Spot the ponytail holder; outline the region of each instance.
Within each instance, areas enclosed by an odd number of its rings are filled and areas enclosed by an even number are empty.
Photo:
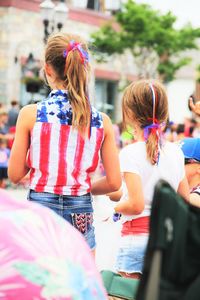
[[[150,83],[149,86],[151,90],[152,94],[152,102],[153,112],[153,116],[154,117],[150,118],[147,119],[152,121],[152,123],[151,124],[144,127],[143,126],[144,132],[144,138],[146,142],[148,138],[150,132],[155,134],[158,135],[158,130],[159,130],[161,126],[155,116],[156,101],[156,97],[154,88],[152,83]]]
[[[149,120],[153,120],[153,123],[150,124],[144,127],[143,126],[144,132],[144,137],[145,141],[147,141],[149,134],[152,133],[157,135],[159,129],[160,132],[161,127],[165,125],[164,121],[163,123],[159,123],[157,119],[156,118],[152,119],[154,118],[149,118]]]
[[[78,50],[81,60],[81,63],[85,65],[89,62],[89,56],[88,52],[84,50],[79,42],[75,42],[73,39],[72,41],[70,41],[68,46],[66,47],[68,48],[63,51],[63,57],[66,58],[67,58],[69,52],[72,51]]]

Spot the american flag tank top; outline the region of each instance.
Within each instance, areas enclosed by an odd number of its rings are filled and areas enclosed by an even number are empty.
[[[102,115],[93,107],[91,107],[91,134],[90,138],[83,138],[77,129],[72,128],[72,109],[68,98],[67,91],[59,90],[53,90],[45,101],[37,103],[37,118],[31,134],[31,143],[29,155],[30,175],[30,188],[38,192],[47,192],[57,194],[79,196],[90,192],[91,186],[91,181],[90,177],[97,167],[99,159],[99,153],[104,137],[103,122]]]

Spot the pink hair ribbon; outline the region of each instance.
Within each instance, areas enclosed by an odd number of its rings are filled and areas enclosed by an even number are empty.
[[[71,51],[73,51],[78,50],[78,51],[80,55],[82,64],[84,64],[84,65],[89,62],[89,56],[88,52],[84,50],[79,42],[75,42],[73,39],[71,42],[70,40],[68,47],[63,52],[63,57],[66,58],[67,58],[68,53]]]

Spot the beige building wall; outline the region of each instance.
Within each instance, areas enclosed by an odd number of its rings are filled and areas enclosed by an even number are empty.
[[[43,29],[41,20],[38,14],[31,11],[27,11],[20,9],[12,7],[6,8],[0,7],[0,45],[1,43],[0,52],[0,101],[4,103],[9,103],[13,99],[19,100],[20,93],[21,79],[21,59],[27,57],[31,52],[35,58],[41,58],[43,54],[43,46],[42,42],[43,34]]]

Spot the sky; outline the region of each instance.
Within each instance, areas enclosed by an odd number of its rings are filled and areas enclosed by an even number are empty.
[[[135,0],[135,2],[140,3],[146,3],[153,7],[154,9],[158,9],[163,13],[170,11],[177,17],[176,27],[181,27],[184,25],[189,22],[195,27],[200,27],[200,0]]]

